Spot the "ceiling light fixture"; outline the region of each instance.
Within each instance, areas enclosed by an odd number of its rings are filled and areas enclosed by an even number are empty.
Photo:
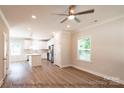
[[[72,9],[69,11],[72,13],[74,13],[74,10]]]
[[[70,28],[70,25],[65,26],[68,28]]]
[[[69,21],[70,20],[72,20],[76,17],[73,15],[72,15],[68,16]]]
[[[32,15],[32,19],[36,19],[36,16],[34,15]]]

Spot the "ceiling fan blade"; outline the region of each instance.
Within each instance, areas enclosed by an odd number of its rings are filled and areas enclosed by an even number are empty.
[[[68,14],[52,14],[55,15],[64,16],[68,16]]]
[[[91,10],[87,10],[82,12],[75,13],[74,15],[80,15],[85,14],[92,13],[96,10],[92,9]]]
[[[80,23],[80,20],[76,17],[75,16],[75,21],[79,23]]]
[[[69,18],[64,18],[66,19],[63,19],[60,23],[66,22],[65,21]]]

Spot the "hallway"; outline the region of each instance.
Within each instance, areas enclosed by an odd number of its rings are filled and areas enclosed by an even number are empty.
[[[45,60],[42,62],[42,66],[36,67],[31,68],[27,62],[13,63],[10,64],[10,66],[7,77],[3,86],[5,88],[9,88],[13,87],[15,88],[26,87],[24,88],[28,87],[32,88],[37,87],[41,88],[44,87],[87,87],[85,88],[90,87],[88,88],[95,87],[124,87],[124,85],[118,84],[94,75],[88,73],[83,71],[78,70],[72,67],[64,68],[62,68],[62,69],[55,65]]]

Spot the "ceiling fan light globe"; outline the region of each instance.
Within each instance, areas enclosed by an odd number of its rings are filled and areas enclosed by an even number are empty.
[[[74,10],[70,10],[71,13],[74,13]]]
[[[68,16],[69,21],[70,20],[72,20],[76,17],[73,15],[72,15]]]

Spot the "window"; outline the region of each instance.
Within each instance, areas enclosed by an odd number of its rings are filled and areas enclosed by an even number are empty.
[[[10,44],[10,48],[11,54],[12,56],[21,55],[21,44],[17,42],[11,42]]]
[[[84,38],[82,38],[78,40],[78,56],[79,60],[91,61],[91,39],[88,37]]]

